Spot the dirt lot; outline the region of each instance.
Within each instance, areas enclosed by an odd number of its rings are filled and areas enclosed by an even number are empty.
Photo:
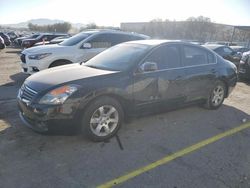
[[[20,49],[8,48],[0,52],[0,180],[0,187],[6,188],[63,187],[95,187],[113,179],[133,171],[201,141],[241,125],[245,121],[250,121],[250,84],[240,82],[221,108],[215,111],[206,110],[197,106],[190,107],[156,115],[135,119],[130,123],[125,124],[119,132],[120,144],[117,137],[105,143],[92,143],[80,135],[67,135],[63,133],[47,136],[38,134],[25,127],[18,117],[16,102],[16,94],[23,81],[27,76],[21,73],[18,54]],[[200,149],[153,169],[120,184],[116,187],[168,187],[172,188],[187,187],[219,187],[250,188],[250,130],[249,128],[221,139]]]

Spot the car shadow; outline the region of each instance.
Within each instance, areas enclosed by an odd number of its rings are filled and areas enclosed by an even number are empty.
[[[13,53],[20,54],[22,50],[14,50],[16,51],[12,50],[14,51],[7,51],[4,53],[11,53],[9,54]]]
[[[178,121],[178,117],[180,114],[183,118],[183,113],[187,116],[194,116],[193,118],[204,116],[205,118],[200,119],[196,119],[202,123],[204,123],[204,120],[208,119],[214,119],[218,118],[218,113],[221,113],[221,115],[226,114],[226,117],[229,116],[234,119],[230,120],[233,121],[238,122],[239,125],[243,123],[243,119],[245,121],[250,120],[250,115],[232,106],[224,105],[217,110],[207,110],[197,106],[186,106],[181,108],[177,108],[169,110],[168,108],[160,111],[145,115],[140,115],[133,118],[129,121],[123,125],[127,129],[125,130],[131,129],[145,128],[143,124],[142,122],[152,119],[157,118],[163,119],[167,117],[169,122],[171,122],[171,117],[173,117],[174,121]],[[15,129],[18,127],[19,130],[26,131],[30,128],[25,127],[23,123],[20,119],[18,113],[18,109],[16,104],[16,100],[12,100],[10,101],[0,101],[1,108],[0,113],[0,119],[9,124],[9,127],[4,130],[0,130],[0,135],[5,133],[9,129]],[[75,126],[56,125],[52,128],[48,134],[44,134],[36,133],[35,134],[50,136],[68,136],[79,135],[80,131],[79,124],[71,123]],[[188,115],[184,112],[188,110]],[[123,130],[121,130],[119,134],[122,134]],[[225,119],[226,122],[229,119]],[[1,91],[1,86],[0,89]]]
[[[8,82],[1,85],[0,86],[0,93],[1,93],[0,97],[0,101],[5,101],[3,100],[11,99],[15,98],[18,91],[21,86],[25,80],[28,76],[23,73],[17,73],[13,75],[12,75],[9,77],[11,81]]]
[[[10,76],[11,80],[13,80],[13,81],[16,85],[21,86],[25,80],[25,79],[29,77],[30,76],[21,72],[19,73],[17,73]]]

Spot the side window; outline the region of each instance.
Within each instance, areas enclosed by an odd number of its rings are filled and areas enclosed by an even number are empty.
[[[132,36],[132,39],[130,40],[143,40],[145,39],[139,36]]]
[[[45,35],[43,36],[42,36],[40,40],[43,41],[43,40],[47,41],[47,36]]]
[[[192,46],[184,46],[184,61],[186,66],[190,66],[199,65],[208,64],[207,56],[207,52],[204,50],[200,48]]]
[[[208,62],[209,64],[214,63],[215,63],[215,55],[210,52],[207,52]]]
[[[115,33],[106,33],[104,34],[100,34],[95,37],[89,41],[91,44],[93,48],[108,48],[115,45],[120,43],[129,41],[134,40],[139,40],[137,39],[133,39],[133,36],[131,35]]]
[[[110,34],[99,34],[89,41],[89,43],[91,43],[92,48],[107,48],[111,47],[113,42],[112,35]]]
[[[132,40],[130,35],[122,34],[113,34],[113,37],[112,46],[123,42],[131,41]]]
[[[49,41],[53,39],[54,37],[55,39],[55,35],[48,35],[47,37],[47,41]]]
[[[178,46],[174,45],[167,45],[165,46],[161,46],[156,49],[148,56],[144,62],[153,62],[157,63],[158,69],[159,70],[167,69],[172,68],[176,68],[181,66],[179,49]]]

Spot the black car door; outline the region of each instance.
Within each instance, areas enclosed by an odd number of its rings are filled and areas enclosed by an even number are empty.
[[[188,101],[204,98],[207,96],[214,83],[216,79],[217,72],[215,55],[207,50],[197,46],[189,45],[183,45],[183,60],[185,68],[186,76],[187,76],[186,81],[186,92],[188,96]]]
[[[173,104],[185,101],[185,85],[184,83],[185,73],[182,67],[181,62],[180,48],[178,44],[166,44],[168,45],[163,45],[156,48],[151,51],[145,59],[140,63],[139,67],[139,71],[135,74],[134,79],[134,97],[136,106],[139,107],[157,104]],[[148,71],[143,71],[143,66],[147,63],[155,63],[157,66],[157,70],[146,72]]]

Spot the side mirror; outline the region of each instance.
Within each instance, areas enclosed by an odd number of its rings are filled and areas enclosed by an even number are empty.
[[[158,68],[157,63],[153,62],[146,62],[144,63],[140,66],[140,67],[143,72],[150,72],[158,70]]]
[[[92,45],[89,43],[83,43],[82,48],[84,49],[88,49],[92,48]]]

